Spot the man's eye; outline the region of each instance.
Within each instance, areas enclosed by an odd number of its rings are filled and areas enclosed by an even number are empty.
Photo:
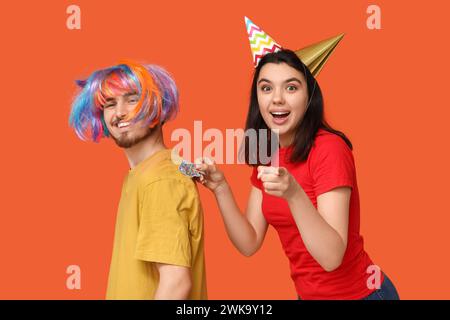
[[[129,103],[137,103],[138,101],[138,99],[131,99],[130,98]]]
[[[261,89],[263,92],[267,92],[271,90],[272,89],[268,86],[262,86]]]
[[[109,108],[113,106],[115,105],[113,104],[107,104],[102,107],[106,108],[104,109]]]

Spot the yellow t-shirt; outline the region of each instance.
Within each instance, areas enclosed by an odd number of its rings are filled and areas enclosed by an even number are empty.
[[[203,213],[196,185],[193,180],[179,172],[178,166],[171,161],[171,149],[164,149],[154,154],[131,169],[126,177],[123,185],[116,223],[113,253],[110,269],[106,299],[153,299],[159,280],[159,274],[153,262],[190,267],[192,279],[192,287],[189,299],[207,299],[204,254],[203,225]]]

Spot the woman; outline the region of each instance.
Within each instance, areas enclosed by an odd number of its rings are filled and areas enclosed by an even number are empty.
[[[324,119],[322,94],[317,82],[295,53],[287,49],[263,56],[255,70],[251,92],[251,99],[245,129],[264,129],[279,130],[279,166],[254,166],[251,182],[252,186],[245,215],[241,214],[223,173],[212,163],[197,164],[197,168],[203,174],[202,183],[214,192],[229,238],[237,249],[245,256],[251,256],[261,247],[269,224],[277,230],[285,253],[290,261],[291,275],[300,299],[399,299],[396,289],[388,277],[375,266],[363,248],[363,240],[359,232],[360,219],[358,190],[351,142],[344,134],[331,128]],[[254,157],[246,147],[246,161]],[[370,285],[376,276],[375,287]],[[259,145],[264,137],[257,138]]]

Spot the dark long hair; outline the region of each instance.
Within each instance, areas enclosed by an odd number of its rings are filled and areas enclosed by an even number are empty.
[[[273,63],[277,64],[284,63],[299,71],[305,77],[307,84],[309,101],[309,105],[300,124],[298,125],[295,133],[292,152],[289,161],[292,162],[302,162],[306,160],[314,142],[315,137],[319,129],[323,129],[341,137],[352,150],[353,148],[351,142],[343,133],[334,129],[328,124],[324,118],[324,114],[323,99],[320,87],[316,80],[309,70],[295,53],[295,52],[286,49],[273,53],[269,53],[262,58],[255,70],[252,83],[249,108],[247,117],[245,130],[255,129],[257,133],[257,143],[259,151],[260,141],[268,141],[269,146],[264,146],[270,153],[270,136],[266,139],[261,139],[259,129],[266,129],[266,133],[270,131],[260,112],[257,96],[257,83],[261,69],[266,63]],[[245,143],[245,162],[250,165],[253,165],[261,164],[258,154],[253,154],[247,143]],[[257,164],[253,160],[256,159]]]

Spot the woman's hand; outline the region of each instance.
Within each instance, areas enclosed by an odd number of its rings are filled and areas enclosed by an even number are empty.
[[[227,182],[224,175],[222,171],[217,168],[215,162],[207,158],[203,158],[199,161],[196,161],[196,169],[201,172],[201,176],[199,179],[200,182],[215,193],[219,192],[219,191],[227,186]]]
[[[261,180],[263,184],[264,189],[266,193],[275,196],[281,197],[288,201],[292,199],[297,193],[301,187],[297,182],[294,177],[290,174],[286,168],[282,167],[278,167],[258,166],[258,174],[257,178]]]

